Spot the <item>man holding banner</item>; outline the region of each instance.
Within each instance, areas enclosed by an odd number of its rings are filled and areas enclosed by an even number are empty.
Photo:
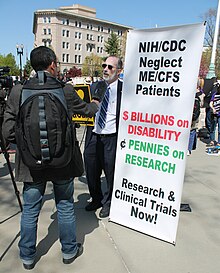
[[[84,208],[88,211],[92,211],[102,207],[99,217],[104,218],[109,216],[112,192],[113,188],[114,172],[117,139],[117,135],[119,120],[119,114],[121,97],[122,81],[118,79],[122,69],[122,62],[120,58],[115,56],[109,56],[106,60],[106,62],[102,64],[103,70],[103,78],[106,83],[106,91],[99,110],[96,115],[94,128],[88,130],[87,132],[84,155],[86,173],[90,194],[93,200]],[[101,186],[101,179],[102,169],[104,172],[107,184],[107,189],[103,197]],[[96,91],[98,92],[98,88],[95,88],[92,96],[94,99]]]

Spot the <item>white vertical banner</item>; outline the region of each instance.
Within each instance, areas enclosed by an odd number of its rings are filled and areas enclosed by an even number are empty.
[[[140,30],[133,30],[128,33],[124,72],[124,79],[116,159],[114,185],[111,204],[110,221],[114,222],[168,242],[175,244],[177,231],[187,151],[196,86],[202,52],[205,29],[204,23],[188,25]]]

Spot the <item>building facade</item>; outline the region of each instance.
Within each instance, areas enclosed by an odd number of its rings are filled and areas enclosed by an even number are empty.
[[[61,7],[56,10],[52,9],[48,10],[38,10],[34,13],[33,32],[35,36],[34,47],[42,45],[51,47],[55,52],[58,58],[60,66],[60,71],[63,72],[74,66],[78,68],[82,68],[82,65],[86,57],[92,54],[102,57],[108,56],[104,49],[104,45],[112,31],[113,32],[118,35],[122,51],[122,55],[124,55],[126,42],[127,32],[131,27],[103,20],[96,18],[96,9],[76,4],[72,5],[74,6]]]

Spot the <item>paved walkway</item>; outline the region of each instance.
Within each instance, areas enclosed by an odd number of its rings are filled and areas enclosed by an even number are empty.
[[[176,243],[176,247],[170,244],[110,222],[106,219],[99,219],[98,212],[86,212],[84,208],[89,197],[85,176],[75,181],[75,202],[77,221],[77,233],[78,241],[83,242],[84,252],[72,265],[63,265],[57,233],[57,222],[52,190],[50,182],[48,185],[39,224],[37,254],[37,263],[32,272],[43,273],[75,273],[183,273],[220,273],[220,182],[219,178],[220,172],[220,157],[205,155],[205,144],[198,140],[198,147],[187,160],[182,199],[182,203],[190,204],[192,212],[181,212],[179,222]],[[20,215],[17,201],[4,158],[0,155],[0,257],[0,273],[20,273],[25,271],[18,257],[19,223]],[[12,167],[15,155],[11,155]],[[18,187],[21,193],[21,183],[17,183]]]

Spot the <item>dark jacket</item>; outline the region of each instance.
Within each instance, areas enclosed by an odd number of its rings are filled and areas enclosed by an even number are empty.
[[[65,180],[76,176],[75,169],[76,171],[77,158],[74,156],[75,154],[73,150],[73,156],[72,160],[69,165],[61,169],[48,169],[44,171],[29,171],[28,167],[22,162],[18,149],[16,150],[15,165],[15,180],[22,182],[42,181],[55,180]],[[20,97],[22,88],[22,84],[16,84],[12,89],[9,97],[8,98],[4,115],[3,132],[4,137],[10,142],[15,143],[15,133],[14,129],[17,113],[18,115]],[[91,117],[97,112],[98,106],[93,102],[88,104],[82,100],[77,94],[71,84],[67,84],[63,87],[67,105],[70,116],[74,113],[85,115]],[[52,81],[56,82],[56,79],[51,76],[47,74],[48,79]]]
[[[117,97],[116,114],[116,132],[118,133],[119,122],[120,112],[121,102],[122,90],[123,82],[120,80],[118,80],[117,89]],[[88,144],[90,140],[92,135],[92,130],[95,128],[92,126],[88,126],[87,129],[85,141],[85,149]],[[96,88],[97,81],[95,83],[91,85],[91,95],[93,98],[93,93]]]
[[[5,101],[6,95],[6,94],[5,90],[0,88],[0,119],[1,117],[3,118],[5,108],[6,104],[6,99]]]

